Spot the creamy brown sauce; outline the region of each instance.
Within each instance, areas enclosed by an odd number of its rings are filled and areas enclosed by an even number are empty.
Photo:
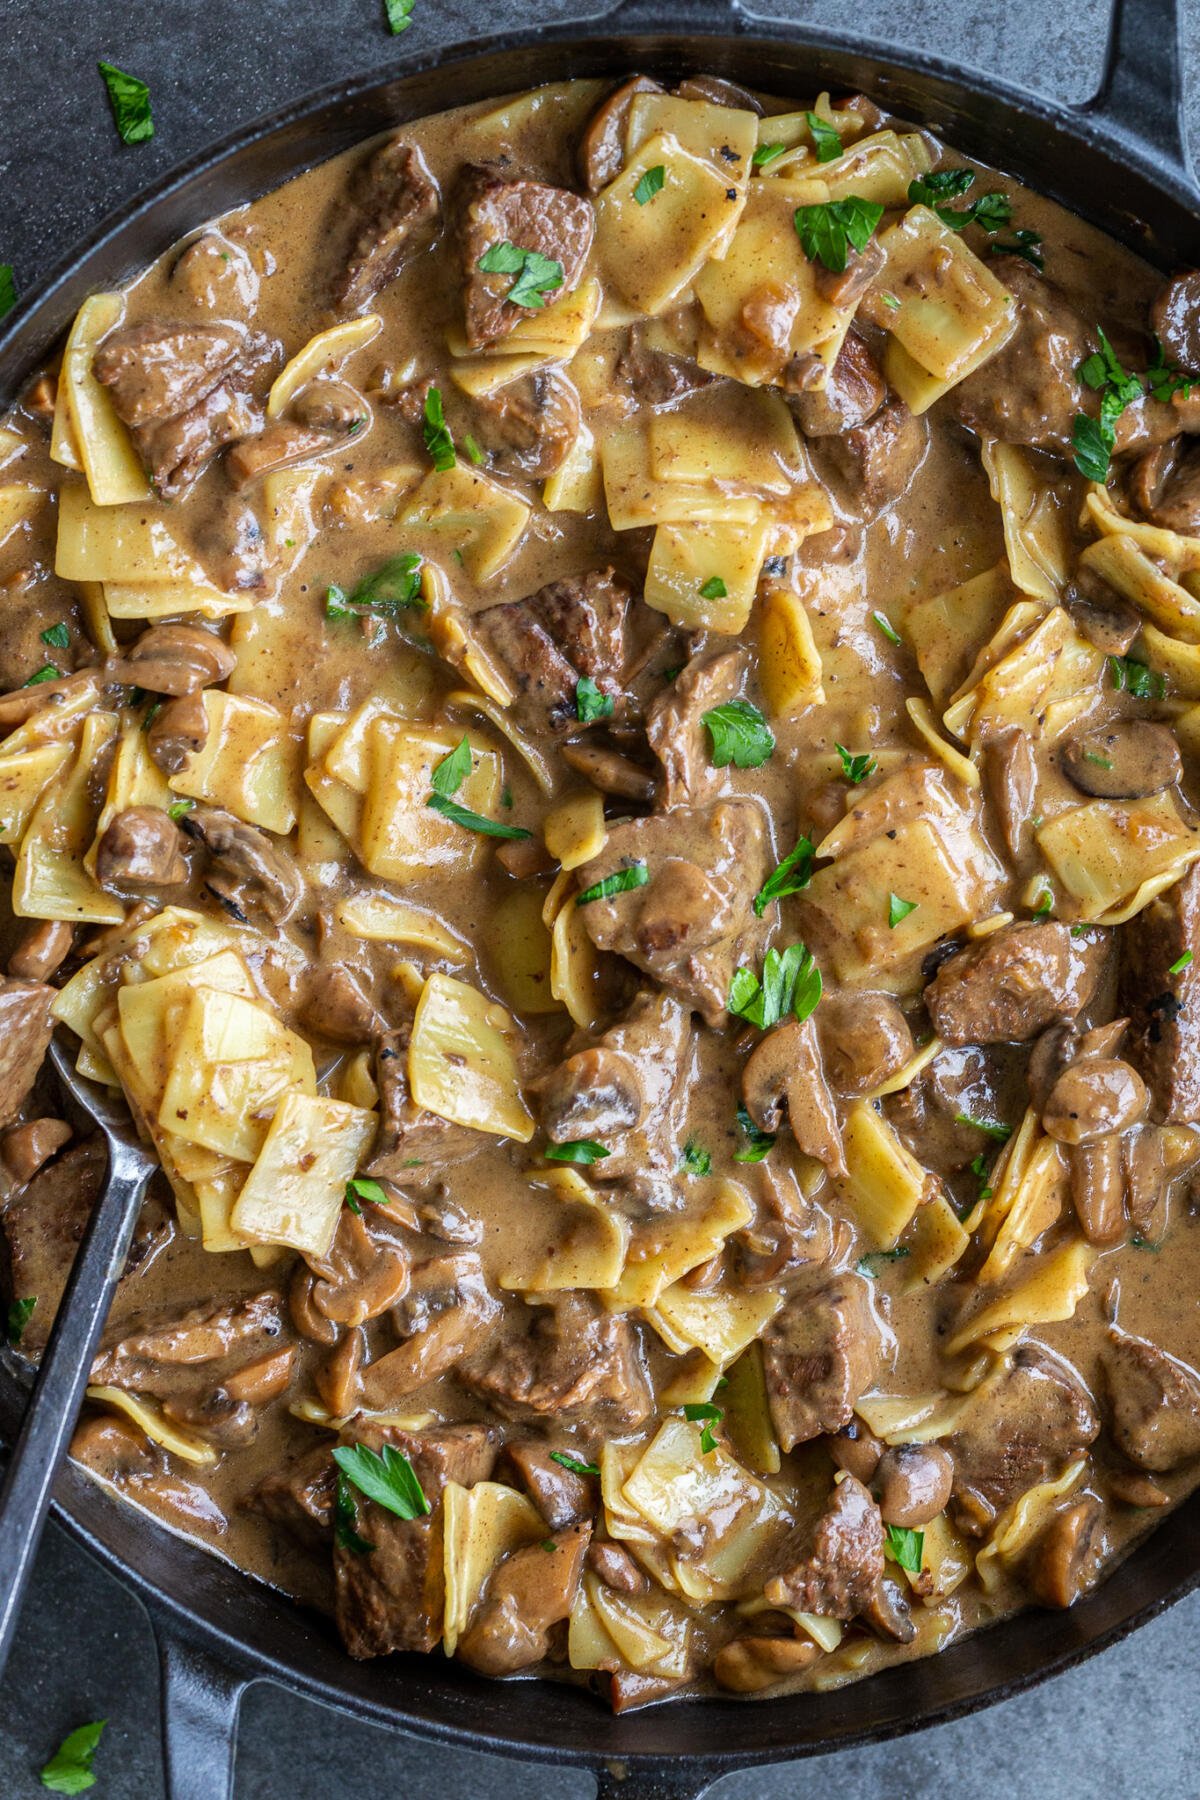
[[[1199,522],[1151,537],[1135,458],[1177,430],[1166,401],[1127,408],[1109,481],[1118,528],[1101,528],[1069,450],[1021,424],[1067,392],[1093,418],[1099,402],[1062,361],[1072,319],[1092,352],[1101,325],[1126,368],[1145,369],[1156,272],[1057,206],[983,169],[971,191],[1008,194],[1014,227],[1039,235],[1046,273],[993,257],[979,227],[958,237],[991,281],[1014,268],[1021,321],[992,354],[1019,358],[1009,389],[981,366],[915,419],[884,385],[895,261],[863,283],[852,330],[880,388],[861,425],[810,436],[799,339],[706,325],[690,279],[656,314],[650,356],[777,358],[770,377],[663,398],[624,364],[663,245],[602,222],[582,279],[604,283],[600,314],[558,362],[579,403],[558,455],[592,437],[614,498],[611,441],[631,423],[706,418],[702,451],[780,416],[796,435],[748,506],[765,519],[744,629],[654,607],[651,538],[664,482],[650,465],[645,528],[613,529],[596,467],[577,511],[510,459],[545,452],[545,418],[515,450],[463,386],[506,342],[464,353],[459,186],[465,162],[581,193],[574,146],[606,90],[581,81],[406,128],[441,205],[415,228],[398,273],[357,304],[331,304],[331,282],[368,218],[358,148],[225,217],[130,284],[115,334],[155,321],[263,334],[271,353],[248,383],[254,445],[269,384],[314,334],[366,310],[377,335],[301,387],[283,420],[321,431],[313,401],[355,414],[291,467],[317,472],[280,528],[270,475],[234,489],[226,451],[164,505],[124,500],[115,511],[160,519],[236,611],[209,622],[237,659],[213,686],[269,706],[290,827],[266,835],[296,882],[289,909],[225,870],[206,807],[262,827],[229,758],[199,796],[161,712],[188,700],[112,669],[154,617],[112,617],[120,570],[73,582],[55,574],[59,492],[85,483],[49,456],[57,368],[12,412],[0,487],[44,493],[0,538],[2,687],[104,664],[89,710],[116,720],[91,774],[75,863],[95,834],[117,739],[172,780],[184,880],[107,883],[116,954],[92,911],[50,980],[109,955],[97,1049],[155,940],[134,927],[165,904],[217,921],[250,975],[255,1005],[313,1048],[317,1091],[371,1119],[356,1167],[384,1188],[341,1216],[335,1247],[204,1248],[186,1175],[119,1298],[102,1385],[129,1390],[201,1460],[170,1453],[101,1401],[90,1408],[75,1449],[127,1499],[300,1600],[332,1609],[330,1473],[300,1535],[253,1499],[261,1484],[340,1442],[402,1447],[434,1499],[433,1524],[405,1523],[351,1492],[364,1551],[338,1546],[336,1608],[355,1654],[412,1646],[441,1637],[442,1480],[510,1488],[511,1535],[475,1515],[446,1553],[475,1549],[463,1645],[476,1667],[611,1676],[620,1707],[714,1678],[732,1692],[833,1685],[943,1645],[1028,1603],[1072,1602],[1194,1484],[1200,1443],[1200,1256],[1190,1198],[1199,1110],[1188,1007],[1200,1007],[1184,952],[1191,931]],[[499,772],[478,812],[532,834],[509,845],[439,821],[436,870],[381,875],[313,799],[331,739],[365,701],[445,736],[423,779],[465,732]],[[502,1135],[402,1100],[371,1146],[388,1051],[413,1076],[414,1010],[438,971],[499,1003],[522,1130]],[[544,715],[544,659],[523,691],[488,609],[606,569],[619,596],[621,655],[597,674],[612,720]],[[53,1158],[30,1170],[18,1133],[55,1110],[45,1079],[7,1114],[4,1159],[13,1299],[37,1298],[24,1341],[41,1348],[62,1267]],[[512,548],[484,573],[469,534],[404,520],[432,465],[420,421],[431,383],[468,469],[529,508]],[[825,979],[812,1019],[778,1022],[781,1068],[761,1080],[769,1034],[724,1010],[732,969],[802,941]],[[129,1335],[269,1292],[270,1329],[213,1350],[128,1349]],[[661,1530],[629,1498],[634,1463],[687,1402],[720,1415],[695,1419]],[[754,767],[715,766],[697,686],[765,714],[775,749]],[[349,930],[341,906],[373,895],[420,909],[454,935],[455,953]],[[423,604],[330,618],[328,607],[405,551],[423,559]],[[540,847],[547,816],[575,794],[601,819],[604,827],[568,878]],[[1132,1337],[1179,1358],[1140,1411],[1113,1360]],[[806,693],[784,704],[773,620],[799,614],[811,631]],[[509,1453],[515,1443],[605,1469],[551,1498]],[[756,913],[749,902],[802,834],[818,849],[810,883]],[[907,1528],[884,1476],[908,1444],[908,1473],[954,1488]],[[135,1076],[158,1089],[198,1048],[176,1012]],[[517,1563],[533,1521],[572,1574],[555,1602]],[[486,715],[458,697],[480,680],[462,645],[510,678],[512,704]],[[679,1307],[709,1297],[717,1362],[679,1335]],[[24,903],[20,860],[5,944],[71,909]],[[603,745],[639,793],[569,762],[562,745]],[[650,879],[574,910],[578,891],[642,859]],[[833,1552],[818,1522],[862,1477],[862,1506]],[[1150,569],[1087,557],[1131,522]],[[278,1092],[224,1192],[226,1237]],[[359,1012],[336,1027],[318,977],[350,976]],[[441,1305],[468,1324],[422,1380]],[[742,1101],[771,1122],[772,1148],[748,1162]],[[546,904],[569,907],[573,935],[552,969]],[[421,1283],[448,1256],[484,1298]],[[991,583],[932,623],[928,602],[992,572]],[[1063,1110],[1067,1071],[1114,1128]],[[626,1595],[595,1546],[618,1543],[641,1592]],[[632,1006],[659,1021],[627,1054],[616,1032]],[[967,166],[898,127],[914,165]],[[49,680],[32,741],[50,742],[62,690]],[[641,1276],[666,1258],[675,1326]],[[594,1162],[546,1160],[553,1141],[601,1143]],[[1025,496],[996,504],[980,445]],[[1148,697],[1114,684],[1112,653],[1141,667]],[[1093,804],[1073,860],[1053,828]],[[855,992],[868,996],[859,1026],[823,1024]],[[507,717],[545,772],[542,784],[494,719]],[[836,112],[849,144],[889,123]],[[449,1427],[471,1454],[420,1461]],[[891,1043],[871,1080],[865,1016]],[[1053,294],[1051,325],[1029,326],[1028,294]],[[909,212],[903,190],[888,199],[877,243]],[[763,1310],[743,1329],[720,1315],[721,1298]],[[387,800],[380,761],[365,776],[367,812]],[[522,1648],[504,1606],[547,1627]],[[755,480],[737,470],[704,490],[719,499]],[[944,245],[920,274],[943,300]],[[579,677],[579,644],[545,635]],[[1009,1315],[977,1334],[974,1318],[1013,1299]],[[1033,675],[1011,661],[1042,631]],[[874,441],[882,401],[901,436]],[[558,1317],[552,1352],[529,1326]],[[626,1639],[597,1621],[622,1605]],[[1107,1044],[1085,1034],[1132,1014]],[[1122,795],[1094,785],[1130,766]],[[870,766],[852,782],[837,746]],[[340,714],[319,743],[308,721]],[[1134,890],[1165,870],[1162,897]],[[737,1572],[711,1573],[723,1544]],[[1144,788],[1155,755],[1170,777]]]

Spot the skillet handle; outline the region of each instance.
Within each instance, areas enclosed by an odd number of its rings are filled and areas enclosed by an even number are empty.
[[[731,1770],[723,1769],[706,1773],[694,1766],[689,1770],[676,1771],[667,1763],[652,1769],[641,1769],[617,1763],[604,1764],[597,1772],[597,1800],[703,1800],[717,1781]]]
[[[233,1776],[240,1704],[250,1681],[241,1673],[185,1637],[156,1610],[151,1616],[159,1653],[162,1688],[162,1726],[166,1800],[233,1800]]]
[[[1115,0],[1104,75],[1098,94],[1081,109],[1135,143],[1153,150],[1186,182],[1194,180],[1182,111],[1183,88],[1181,46],[1182,0]]]

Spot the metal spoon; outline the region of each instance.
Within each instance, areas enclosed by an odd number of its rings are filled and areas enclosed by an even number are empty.
[[[47,1514],[53,1482],[73,1430],[96,1349],[124,1263],[146,1188],[158,1165],[151,1153],[140,1143],[126,1110],[100,1087],[78,1075],[60,1044],[52,1041],[48,1054],[62,1086],[105,1135],[108,1151],[108,1173],[74,1260],[0,1493],[0,1667],[3,1671]]]

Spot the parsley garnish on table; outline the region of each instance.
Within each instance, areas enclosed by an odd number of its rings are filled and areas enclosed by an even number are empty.
[[[384,8],[386,24],[391,34],[397,35],[408,29],[412,21],[412,16],[416,0],[384,0]]]
[[[92,1788],[96,1781],[92,1763],[107,1721],[99,1720],[81,1726],[69,1734],[40,1772],[41,1783],[47,1790],[64,1795],[78,1795]]]
[[[106,62],[100,61],[98,67],[106,86],[115,124],[121,140],[128,146],[153,139],[154,132],[149,89],[146,83]]]
[[[0,318],[2,318],[16,306],[16,291],[14,273],[12,266],[6,263],[0,263]]]

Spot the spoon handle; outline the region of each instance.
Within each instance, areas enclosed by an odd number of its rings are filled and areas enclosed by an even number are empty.
[[[47,1513],[54,1479],[74,1428],[96,1347],[125,1261],[141,1202],[153,1170],[141,1155],[109,1140],[109,1172],[75,1257],[0,1491],[0,1674],[5,1665]]]

